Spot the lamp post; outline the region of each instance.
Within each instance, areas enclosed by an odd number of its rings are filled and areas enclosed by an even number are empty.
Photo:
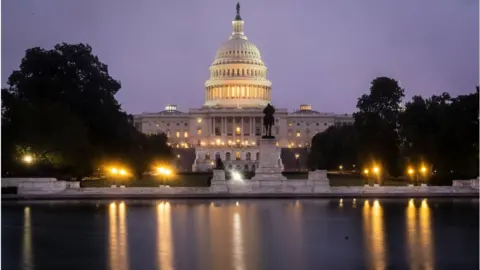
[[[295,156],[296,161],[297,171],[300,171],[300,166],[299,162],[300,154],[296,153]]]
[[[364,169],[363,174],[364,172],[365,178],[365,185],[368,185],[369,184],[369,180],[368,177],[370,172],[369,169]]]
[[[380,168],[378,166],[374,166],[372,170],[375,176],[375,182],[376,184],[380,184]]]

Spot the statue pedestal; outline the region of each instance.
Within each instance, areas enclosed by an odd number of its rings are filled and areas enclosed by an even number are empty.
[[[262,138],[259,144],[259,150],[260,154],[259,166],[255,172],[255,176],[250,180],[257,181],[281,181],[288,180],[282,174],[282,169],[280,165],[280,149],[276,145],[276,140],[272,139]]]

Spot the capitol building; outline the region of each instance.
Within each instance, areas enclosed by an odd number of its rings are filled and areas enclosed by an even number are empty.
[[[209,70],[210,77],[205,83],[205,102],[201,108],[190,109],[186,112],[178,110],[177,105],[166,105],[165,110],[154,113],[144,113],[134,116],[134,124],[137,129],[146,134],[166,133],[177,160],[178,166],[185,171],[207,171],[212,169],[215,158],[219,156],[224,162],[227,169],[254,171],[257,167],[259,158],[258,143],[262,135],[263,123],[263,109],[271,100],[274,89],[267,75],[267,67],[263,61],[259,50],[247,37],[244,32],[244,22],[240,15],[240,7],[237,3],[237,12],[232,24],[232,32],[228,40],[221,45],[217,52]],[[291,160],[304,160],[312,139],[315,134],[325,131],[329,126],[353,123],[352,115],[344,114],[323,113],[313,110],[310,105],[299,105],[299,109],[293,112],[280,108],[276,108],[275,123],[271,133],[276,137],[279,150],[279,162],[285,170],[294,169]]]

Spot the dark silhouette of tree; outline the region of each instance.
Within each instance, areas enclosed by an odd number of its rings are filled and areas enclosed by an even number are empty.
[[[8,87],[2,90],[2,155],[2,163],[10,170],[15,169],[15,164],[18,164],[18,149],[29,149],[43,162],[49,163],[53,167],[71,168],[68,173],[78,175],[85,175],[102,160],[114,159],[122,159],[131,164],[138,165],[138,158],[151,157],[149,145],[151,140],[133,128],[132,117],[123,112],[120,105],[115,98],[115,94],[120,90],[121,84],[109,75],[108,66],[99,61],[98,57],[92,54],[92,47],[84,44],[62,44],[57,45],[50,51],[38,47],[27,50],[18,70],[14,71],[8,79]],[[154,148],[163,153],[167,149],[164,139],[165,146]]]
[[[355,126],[358,132],[359,144],[359,160],[364,164],[369,163],[373,160],[381,162],[388,173],[395,176],[401,174],[400,143],[400,139],[398,133],[399,124],[398,119],[401,112],[401,102],[404,95],[404,89],[401,88],[396,80],[385,77],[379,77],[372,81],[369,95],[365,94],[358,99],[357,106],[359,111],[354,114],[355,122]]]
[[[310,168],[317,169],[319,166],[329,170],[338,169],[339,164],[348,169],[357,164],[358,142],[356,127],[352,126],[342,126],[336,127],[335,126],[329,128],[324,132],[315,135],[312,141],[312,146],[309,155],[308,163]]]

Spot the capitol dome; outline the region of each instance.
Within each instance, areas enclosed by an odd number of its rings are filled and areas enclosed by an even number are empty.
[[[270,102],[271,92],[271,83],[267,78],[267,69],[262,60],[260,52],[256,46],[248,40],[243,31],[244,22],[240,15],[240,5],[237,3],[237,13],[235,18],[232,22],[233,31],[228,41],[224,42],[217,51],[215,58],[210,68],[210,79],[205,82],[206,98],[205,106],[210,107],[263,107]]]

